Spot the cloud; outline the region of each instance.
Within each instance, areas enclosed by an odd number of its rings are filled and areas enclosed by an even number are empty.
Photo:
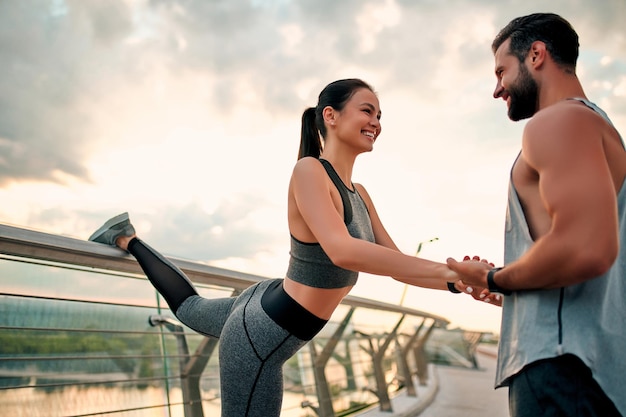
[[[131,28],[124,2],[72,2],[67,6],[72,13],[54,14],[58,9],[46,8],[39,2],[20,2],[0,3],[0,56],[3,64],[0,68],[0,147],[2,153],[0,160],[0,187],[11,181],[26,180],[62,182],[64,174],[89,180],[88,168],[82,162],[86,157],[91,114],[80,105],[92,95],[97,97],[103,87],[107,48],[115,48],[116,44]]]
[[[275,1],[269,2],[156,0],[147,2],[67,0],[43,3],[34,1],[4,2],[0,6],[1,54],[3,65],[0,70],[0,186],[23,180],[63,182],[69,177],[92,181],[85,159],[104,141],[115,142],[118,136],[102,135],[105,129],[114,129],[118,113],[102,104],[111,105],[117,96],[119,110],[138,100],[123,93],[153,94],[165,80],[192,75],[206,78],[206,109],[233,116],[242,97],[250,96],[271,113],[290,117],[312,103],[317,92],[330,80],[346,76],[371,76],[370,82],[386,94],[413,89],[416,102],[446,105],[450,93],[462,97],[475,92],[491,69],[489,43],[496,30],[515,16],[537,10],[538,3],[500,2],[481,1],[421,2],[399,1],[374,2],[346,1]],[[580,32],[583,46],[588,51],[601,47],[618,59],[626,53],[626,38],[622,31],[623,1],[613,0],[591,6],[588,1],[552,1],[551,8],[569,18]],[[623,69],[623,59],[613,67],[591,67],[592,77],[615,79]],[[623,97],[612,108],[624,109]]]
[[[245,195],[237,195],[223,202],[212,212],[208,212],[197,204],[190,204],[183,207],[171,207],[158,212],[158,216],[147,214],[137,214],[137,220],[149,224],[149,231],[143,234],[150,243],[164,253],[207,262],[233,257],[250,258],[260,252],[268,251],[275,245],[285,241],[287,230],[265,230],[254,214],[258,209],[266,204],[259,196]]]

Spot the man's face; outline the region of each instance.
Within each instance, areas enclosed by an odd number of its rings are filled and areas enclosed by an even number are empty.
[[[538,107],[538,86],[529,71],[525,63],[520,63],[518,59],[513,55],[509,51],[510,40],[506,40],[498,49],[495,54],[497,84],[493,96],[496,98],[501,98],[507,102],[508,110],[508,115],[511,120],[516,121],[531,117],[534,115]]]
[[[518,75],[515,81],[509,85],[508,90],[510,101],[508,111],[508,115],[511,120],[517,121],[531,117],[536,113],[538,105],[538,86],[536,82],[532,77],[524,63],[520,63]]]

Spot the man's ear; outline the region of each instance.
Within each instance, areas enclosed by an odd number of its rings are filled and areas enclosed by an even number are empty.
[[[535,41],[531,46],[528,56],[529,65],[533,68],[537,69],[541,67],[545,61],[547,57],[548,53],[545,43],[541,41]]]

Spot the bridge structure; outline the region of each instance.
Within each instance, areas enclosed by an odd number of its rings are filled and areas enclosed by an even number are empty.
[[[149,285],[134,258],[119,249],[76,239],[0,224],[0,414],[37,416],[154,415],[197,417],[219,414],[220,393],[217,348],[219,340],[197,334],[177,321],[159,294]],[[282,415],[295,417],[364,415],[377,411],[389,416],[405,414],[407,407],[397,401],[404,396],[415,406],[424,407],[438,389],[432,370],[433,362],[477,370],[476,351],[482,333],[448,328],[448,319],[427,312],[359,297],[347,296],[323,331],[284,365],[284,397]],[[235,295],[264,277],[218,268],[199,262],[170,258],[194,282],[201,295],[209,298]]]

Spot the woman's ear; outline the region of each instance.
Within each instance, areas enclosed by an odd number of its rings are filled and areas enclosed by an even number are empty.
[[[324,119],[325,124],[332,125],[330,126],[335,125],[336,119],[336,111],[331,106],[327,106],[322,110],[322,115]]]

